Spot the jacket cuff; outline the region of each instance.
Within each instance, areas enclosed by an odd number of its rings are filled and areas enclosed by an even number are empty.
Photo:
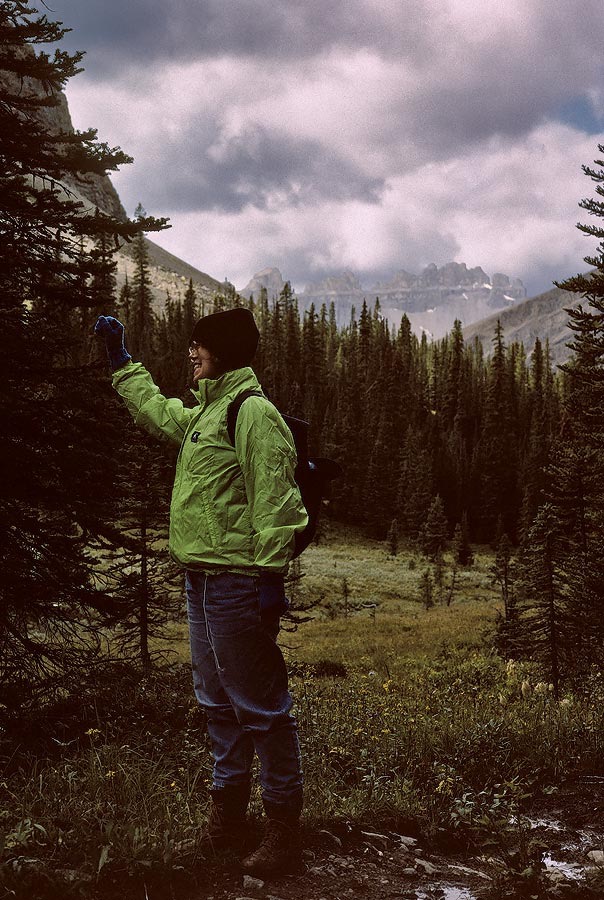
[[[113,372],[121,368],[133,359],[131,356],[123,347],[116,350],[108,350],[109,364]]]

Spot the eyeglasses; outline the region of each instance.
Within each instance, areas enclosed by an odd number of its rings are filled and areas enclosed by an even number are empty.
[[[212,358],[210,352],[201,344],[197,342],[193,341],[190,345],[188,349],[188,353],[196,352],[200,349],[204,351],[207,355],[207,358]]]
[[[199,362],[216,361],[216,357],[215,357],[205,348],[200,343],[196,342],[192,342],[188,349],[189,355],[196,352],[200,349],[204,351],[205,355],[197,358]]]

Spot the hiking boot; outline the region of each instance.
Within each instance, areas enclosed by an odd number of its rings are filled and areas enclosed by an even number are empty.
[[[216,856],[230,853],[241,854],[245,851],[248,838],[248,826],[246,816],[246,812],[250,796],[250,785],[237,785],[211,790],[211,804],[207,824],[201,835],[200,848],[203,854]]]
[[[268,819],[262,841],[258,848],[241,862],[242,870],[247,874],[262,878],[266,878],[290,872],[299,866],[301,858],[299,828],[274,819]]]
[[[276,804],[264,803],[267,819],[264,836],[258,848],[241,862],[244,873],[263,878],[279,875],[294,871],[301,864],[301,854],[299,820],[301,809],[301,798],[296,797],[291,804]]]

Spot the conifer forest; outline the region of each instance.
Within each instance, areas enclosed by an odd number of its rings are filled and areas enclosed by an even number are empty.
[[[582,298],[568,313],[568,362],[554,366],[547,343],[537,338],[530,347],[509,340],[498,323],[487,354],[479,342],[466,342],[460,321],[439,341],[415,334],[406,315],[395,329],[381,313],[379,297],[369,297],[341,328],[333,305],[301,311],[289,282],[277,297],[263,291],[245,301],[228,282],[210,298],[198,296],[192,281],[159,304],[153,294],[147,234],[170,226],[138,207],[132,219],[118,218],[80,201],[74,185],[131,163],[129,155],[98,140],[96,131],[55,133],[44,115],[80,66],[82,55],[54,49],[66,30],[23,0],[0,3],[0,400],[3,434],[0,451],[0,764],[11,812],[1,819],[0,886],[17,898],[29,895],[21,856],[62,859],[70,846],[92,879],[114,866],[170,866],[203,819],[194,797],[208,795],[207,747],[190,707],[189,665],[170,667],[165,640],[183,640],[182,575],[165,551],[175,452],[139,430],[113,389],[104,347],[92,332],[98,315],[115,315],[124,325],[128,352],[146,365],[163,393],[194,405],[188,347],[198,317],[242,304],[252,309],[261,334],[253,366],[268,397],[284,413],[308,420],[310,454],[335,459],[341,466],[313,548],[291,567],[289,630],[308,628],[307,659],[288,658],[299,692],[310,820],[321,828],[331,821],[414,821],[422,835],[453,829],[464,847],[510,825],[524,797],[573,768],[583,746],[593,768],[602,757],[601,705],[604,647],[604,144],[593,165],[585,165],[584,231],[594,246],[585,272],[558,285]],[[134,271],[119,287],[115,251],[127,244]],[[462,596],[479,556],[483,596]],[[304,581],[307,559],[320,561],[322,578]],[[391,602],[356,602],[359,585]],[[330,555],[330,528],[351,538]],[[536,699],[534,717],[517,710],[529,694]],[[72,782],[67,777],[62,752],[74,754]],[[513,877],[525,878],[530,864],[524,856]],[[135,761],[123,762],[140,738],[142,750]],[[120,800],[110,792],[124,775]],[[424,644],[409,651],[408,633]],[[132,787],[135,771],[148,792]],[[449,627],[457,649],[444,647]],[[492,897],[551,895],[502,893]],[[44,808],[43,794],[59,805]]]
[[[2,63],[9,73],[0,93],[2,148],[2,404],[6,438],[2,450],[2,537],[5,572],[3,581],[1,691],[32,690],[31,673],[50,675],[68,663],[80,643],[99,640],[91,615],[139,622],[133,584],[167,562],[149,557],[138,576],[131,572],[111,591],[95,574],[92,546],[140,551],[146,545],[145,529],[165,520],[173,459],[134,428],[111,389],[108,368],[91,330],[98,314],[113,314],[125,322],[128,350],[149,368],[163,392],[192,404],[187,349],[193,324],[198,316],[244,302],[230,285],[201,305],[192,284],[181,296],[166,296],[163,310],[153,307],[145,231],[166,228],[167,221],[148,218],[140,205],[133,220],[122,222],[96,210],[84,213],[70,192],[58,190],[62,180],[111,171],[130,160],[121,150],[99,143],[94,132],[52,136],[40,111],[56,103],[56,93],[76,71],[81,58],[58,51],[54,58],[30,48],[61,39],[61,25],[33,17],[27,2],[2,5],[2,40],[21,51]],[[508,344],[500,325],[492,336],[492,352],[486,356],[478,343],[465,344],[460,321],[444,339],[430,342],[412,332],[406,315],[395,331],[380,314],[379,297],[354,311],[348,326],[338,329],[333,305],[300,313],[289,283],[277,298],[263,292],[249,301],[262,334],[254,368],[269,397],[284,412],[309,420],[311,453],[336,458],[345,473],[334,489],[329,516],[362,527],[370,537],[385,541],[388,535],[422,548],[433,558],[453,540],[507,548],[518,560],[517,590],[506,607],[500,638],[511,646],[529,642],[544,657],[554,682],[578,665],[601,664],[604,650],[604,527],[602,434],[604,425],[604,259],[602,243],[587,262],[594,270],[563,285],[585,298],[579,309],[569,311],[570,362],[553,368],[547,345]],[[136,274],[117,292],[113,252],[123,240],[131,241]],[[603,161],[584,169],[600,198],[604,192]],[[603,201],[589,198],[580,205],[596,221],[604,216]],[[21,90],[26,78],[44,84],[43,94]],[[604,235],[600,225],[580,226],[600,242]],[[78,639],[54,641],[66,630]]]

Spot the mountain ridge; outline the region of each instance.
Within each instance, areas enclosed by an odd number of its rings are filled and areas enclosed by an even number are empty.
[[[571,339],[565,307],[576,306],[582,299],[557,287],[528,299],[521,281],[496,272],[490,279],[480,266],[468,269],[465,263],[451,262],[440,268],[431,263],[418,276],[401,269],[385,280],[365,290],[358,276],[350,270],[307,285],[297,296],[302,310],[342,297],[338,318],[340,324],[348,324],[353,306],[359,311],[364,299],[380,298],[383,315],[397,328],[403,313],[408,315],[415,331],[438,337],[450,330],[454,318],[473,317],[463,329],[466,340],[479,340],[488,353],[497,321],[501,320],[507,341],[521,340],[530,352],[536,337],[549,341],[553,362],[561,362],[571,354],[565,344]],[[149,255],[151,286],[157,311],[163,308],[167,290],[174,297],[185,291],[191,279],[202,304],[223,288],[225,284],[167,251],[151,240],[145,239]],[[66,187],[76,195],[117,218],[126,219],[126,213],[109,176],[91,175],[66,182]],[[280,271],[274,267],[267,267],[255,275],[240,293],[244,298],[256,293],[266,286],[270,297],[278,296],[285,283]],[[50,127],[59,131],[74,132],[66,96],[59,92],[57,106],[41,109],[39,114]],[[116,278],[119,289],[134,273],[132,246],[126,243],[116,253]],[[447,306],[446,319],[434,313]]]
[[[552,360],[557,365],[567,360],[572,353],[567,346],[572,337],[572,333],[568,326],[567,308],[575,308],[584,301],[583,297],[554,286],[552,289],[530,298],[510,309],[492,315],[463,328],[464,339],[468,342],[478,340],[482,345],[485,353],[490,353],[497,320],[501,322],[506,343],[517,341],[522,342],[527,352],[531,352],[536,338],[549,343]]]
[[[397,328],[404,313],[408,316],[415,332],[425,332],[431,337],[438,338],[449,332],[456,318],[470,323],[483,318],[491,312],[505,309],[526,298],[526,291],[521,281],[498,272],[490,278],[480,266],[469,268],[465,263],[450,262],[440,267],[433,263],[427,266],[417,275],[402,269],[395,273],[387,280],[365,289],[358,275],[349,269],[327,276],[319,282],[308,285],[296,295],[301,311],[308,310],[313,303],[316,308],[334,303],[338,325],[347,325],[354,308],[358,313],[364,301],[379,298],[382,314]],[[270,297],[278,296],[285,282],[278,268],[267,267],[256,274],[240,292],[246,299],[256,295],[265,287]]]

